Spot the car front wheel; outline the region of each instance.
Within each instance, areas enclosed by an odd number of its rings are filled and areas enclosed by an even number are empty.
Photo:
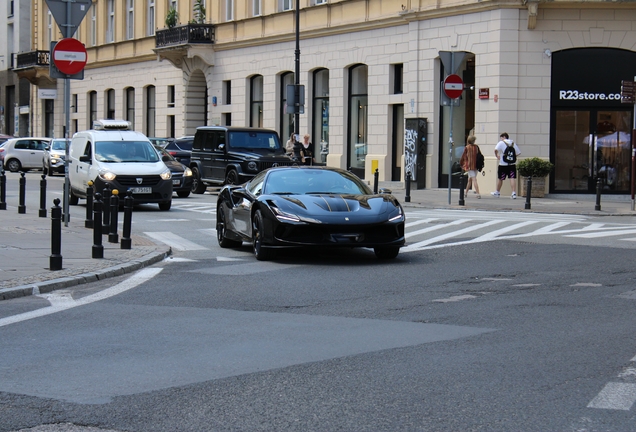
[[[264,227],[262,215],[260,211],[261,210],[257,210],[253,218],[252,225],[252,229],[253,251],[255,256],[257,260],[262,261],[269,260],[273,258],[275,254],[274,250],[263,247],[263,235]]]
[[[165,202],[159,203],[159,209],[162,211],[166,211],[170,210],[171,206],[171,201],[167,201],[169,202]]]
[[[202,194],[206,191],[206,187],[205,185],[201,180],[201,176],[199,171],[198,168],[192,168],[193,180],[193,182],[191,188],[191,192],[195,194]]]
[[[395,247],[391,246],[392,247],[378,247],[374,248],[374,251],[377,258],[385,260],[389,259],[393,259],[397,257],[399,253],[399,247]]]
[[[190,195],[190,191],[178,191],[177,194],[178,197],[181,198],[186,198]]]
[[[217,236],[217,240],[220,247],[225,248],[235,248],[241,246],[242,242],[226,238],[226,231],[227,233],[225,214],[223,208],[224,202],[220,200],[217,206],[216,228]]]

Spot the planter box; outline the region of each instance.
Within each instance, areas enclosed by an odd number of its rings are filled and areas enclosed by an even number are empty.
[[[545,194],[546,177],[532,177],[532,185],[531,198],[544,198]],[[527,192],[527,177],[519,177],[520,184],[520,188],[521,194],[519,195],[526,198]]]

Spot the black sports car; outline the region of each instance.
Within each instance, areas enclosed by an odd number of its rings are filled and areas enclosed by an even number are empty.
[[[216,228],[219,245],[224,248],[239,247],[244,241],[252,243],[255,256],[259,261],[273,258],[277,248],[317,246],[324,247],[359,247],[372,248],[379,259],[391,259],[397,257],[399,250],[405,243],[404,231],[405,217],[403,210],[397,199],[384,189],[377,195],[355,175],[342,169],[312,166],[273,167],[260,173],[243,185],[227,185],[222,188],[217,199],[217,215]]]

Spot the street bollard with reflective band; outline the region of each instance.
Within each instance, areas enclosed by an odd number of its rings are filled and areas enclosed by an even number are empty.
[[[108,239],[109,243],[119,243],[118,228],[118,218],[119,204],[118,189],[113,189],[110,200],[110,229]]]
[[[61,231],[62,209],[59,205],[61,201],[57,198],[53,200],[54,206],[51,210],[51,251],[49,269],[52,270],[62,270],[63,258],[61,254]]]
[[[405,182],[406,182],[405,188],[406,188],[405,202],[410,202],[411,200],[410,192],[411,186],[411,172],[409,171],[407,171]]]
[[[93,235],[92,258],[103,258],[102,231],[102,207],[101,194],[97,193],[94,200],[93,207],[93,218],[94,220]]]
[[[601,208],[601,199],[602,183],[600,178],[597,179],[596,192],[596,199],[595,210],[600,212]]]
[[[105,235],[109,233],[110,227],[110,207],[109,203],[110,203],[111,192],[110,185],[105,185],[107,186],[103,189],[102,202],[103,202],[102,207],[103,218],[102,233]]]
[[[131,249],[131,224],[133,205],[133,200],[132,193],[129,189],[124,200],[124,213],[123,228],[122,237],[120,245],[120,249]]]
[[[531,202],[532,182],[532,178],[530,175],[527,179],[526,194],[526,198],[525,209],[531,209]]]
[[[46,217],[47,215],[46,202],[46,188],[47,186],[46,175],[42,174],[41,176],[40,187],[40,202],[39,217]]]
[[[379,170],[376,168],[374,175],[374,186],[373,190],[374,194],[377,194],[378,192],[378,184],[379,174]]]
[[[4,169],[0,168],[0,210],[6,210],[6,177]]]
[[[26,212],[25,198],[26,196],[26,181],[25,174],[26,173],[22,172],[20,174],[21,176],[19,180],[19,200],[18,213],[21,214],[25,214]]]
[[[458,205],[463,206],[465,205],[464,186],[464,177],[463,173],[460,173],[459,192],[459,200]]]
[[[93,228],[93,196],[94,192],[93,187],[93,182],[88,180],[88,186],[86,190],[86,213],[85,228]]]

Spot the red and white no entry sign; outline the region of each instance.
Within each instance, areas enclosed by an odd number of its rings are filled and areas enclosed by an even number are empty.
[[[463,81],[460,76],[455,74],[451,74],[444,79],[443,85],[443,89],[446,95],[451,99],[456,99],[460,97],[463,91],[464,87]]]
[[[83,70],[87,62],[87,52],[83,44],[75,38],[66,38],[57,42],[53,50],[53,62],[60,72],[70,75],[77,74]]]

